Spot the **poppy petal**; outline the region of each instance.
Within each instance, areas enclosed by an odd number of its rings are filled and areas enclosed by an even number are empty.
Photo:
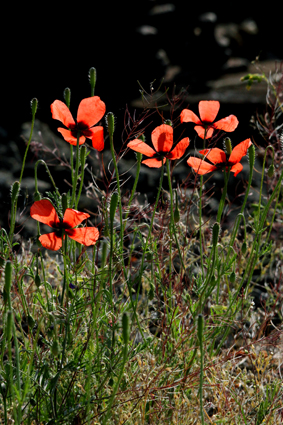
[[[222,130],[227,132],[231,132],[235,130],[237,127],[239,123],[239,122],[236,116],[234,115],[229,115],[229,116],[218,121],[213,124],[213,127],[216,129]]]
[[[99,230],[95,227],[83,227],[81,228],[71,229],[67,229],[65,230],[67,235],[72,239],[82,244],[87,246],[94,245],[97,241],[99,237]]]
[[[57,213],[55,209],[50,201],[46,199],[45,199],[34,202],[30,209],[30,214],[32,218],[51,227],[58,227],[60,223]]]
[[[235,146],[229,158],[229,163],[231,164],[235,164],[239,162],[240,162],[241,158],[247,154],[248,149],[252,144],[251,139],[247,139]]]
[[[166,163],[166,158],[160,159],[155,158],[152,158],[144,160],[141,162],[151,168],[160,168],[162,165],[162,161],[164,165],[165,161]]]
[[[226,155],[224,151],[218,148],[213,148],[211,149],[205,149],[198,152],[201,154],[206,156],[204,157],[213,163],[213,164],[217,164],[226,163]]]
[[[188,165],[192,167],[195,172],[200,175],[203,175],[213,171],[217,169],[217,167],[204,161],[201,159],[193,157],[190,157],[187,161]]]
[[[63,220],[63,224],[69,228],[71,228],[75,227],[80,224],[86,219],[90,217],[90,215],[86,213],[80,212],[76,210],[68,208],[67,208],[64,215]]]
[[[184,138],[175,146],[175,147],[167,156],[168,159],[173,159],[171,160],[179,159],[183,156],[186,150],[190,143],[190,141],[188,137]]]
[[[135,151],[143,154],[149,157],[153,157],[156,153],[151,147],[141,140],[139,139],[134,139],[127,144],[127,148],[128,147]]]
[[[238,176],[236,175],[239,174],[239,172],[241,172],[243,168],[242,164],[238,163],[234,165],[233,165],[231,169],[231,170],[234,174],[234,176]]]
[[[180,119],[181,123],[186,122],[193,122],[197,124],[201,124],[201,120],[199,118],[193,111],[186,109],[185,109],[181,112]]]
[[[218,113],[220,106],[220,105],[219,101],[215,101],[211,100],[212,101],[200,101],[199,104],[199,110],[201,121],[207,123],[212,123],[215,119]]]
[[[205,134],[205,128],[202,126],[195,126],[194,128],[200,138],[204,139],[204,136],[207,139],[212,137],[213,133],[213,128],[209,127],[209,129],[208,127]]]
[[[76,146],[77,144],[77,137],[73,136],[71,131],[67,129],[61,128],[56,129],[61,133],[64,139],[64,140],[72,145]],[[86,138],[82,134],[79,139],[79,145],[83,144],[84,143]]]
[[[91,131],[92,135],[91,134],[92,145],[96,150],[100,152],[101,151],[104,149],[104,128],[101,126],[97,126],[89,129]]]
[[[41,241],[42,246],[50,250],[55,251],[59,250],[62,246],[62,238],[58,236],[57,236],[55,232],[52,232],[52,233],[41,235],[39,238],[40,243]]]
[[[61,101],[57,100],[56,100],[51,104],[51,108],[52,118],[61,121],[68,129],[71,124],[75,125],[75,122],[69,109],[66,104]]]
[[[88,127],[91,127],[97,123],[101,120],[105,113],[106,109],[105,103],[97,96],[86,98],[81,101],[78,108],[77,116],[77,120],[78,124],[82,123]]]
[[[170,152],[171,149],[173,145],[173,129],[170,125],[164,124],[162,124],[154,129],[151,134],[152,142],[154,147],[157,152]]]

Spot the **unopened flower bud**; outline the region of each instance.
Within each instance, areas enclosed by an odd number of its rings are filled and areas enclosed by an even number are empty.
[[[91,67],[89,71],[89,80],[91,87],[92,90],[94,90],[96,83],[97,74],[96,73],[96,69],[93,67]]]
[[[37,98],[33,98],[31,101],[32,116],[34,117],[37,111],[38,103],[38,102]]]
[[[234,283],[236,279],[236,275],[234,271],[232,271],[229,277],[230,282],[233,283]]]
[[[273,176],[275,169],[273,164],[271,164],[269,168],[267,173],[270,178]]]
[[[123,337],[125,345],[128,344],[129,340],[129,318],[127,313],[124,313],[122,319],[122,325]]]
[[[224,139],[225,144],[227,153],[229,155],[231,155],[232,151],[232,144],[231,139],[227,137],[227,138]]]
[[[108,128],[108,129],[110,136],[113,136],[115,128],[114,115],[112,112],[109,112],[106,116],[106,120]]]
[[[63,94],[65,102],[68,108],[70,108],[71,92],[70,88],[66,87],[68,88],[65,88]]]

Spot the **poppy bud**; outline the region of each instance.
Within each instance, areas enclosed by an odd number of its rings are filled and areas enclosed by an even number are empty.
[[[96,83],[96,76],[97,78],[96,69],[93,67],[91,67],[89,71],[89,76],[88,74],[90,84],[91,86],[92,91],[94,91],[94,90]]]
[[[269,168],[267,173],[270,178],[273,176],[275,169],[273,164],[271,164]]]
[[[35,321],[31,315],[28,315],[27,322],[28,320],[28,326],[32,329],[34,327],[35,323]]]
[[[248,155],[250,166],[250,170],[252,171],[254,166],[255,160],[255,148],[253,144],[248,148],[248,152],[249,156]]]
[[[34,191],[33,199],[34,197],[34,201],[38,201],[41,200],[41,196],[39,192],[37,190],[35,193]]]
[[[20,184],[19,181],[18,181],[14,182],[14,183],[11,188],[11,203],[13,204],[16,200],[18,197],[20,188]]]
[[[233,283],[234,283],[236,279],[236,275],[234,271],[232,271],[229,277],[230,282]]]
[[[241,248],[242,253],[245,254],[247,251],[247,245],[245,241],[244,241]]]
[[[39,275],[37,273],[34,280],[37,287],[39,288],[41,284],[41,280]]]
[[[218,240],[219,235],[220,227],[219,223],[215,222],[213,226],[212,233],[212,243],[214,248],[216,247]]]
[[[68,88],[65,88],[63,94],[65,102],[68,108],[70,108],[71,92],[70,88],[66,87]]]
[[[198,337],[199,341],[201,342],[203,338],[204,321],[203,315],[201,314],[199,314],[198,317],[198,325],[197,329]]]
[[[51,351],[54,357],[57,357],[59,353],[59,344],[57,340],[54,340],[54,341],[51,347]]]
[[[106,120],[108,128],[108,129],[110,136],[113,136],[115,128],[114,115],[112,112],[109,112],[106,116]]]
[[[34,97],[31,101],[32,116],[34,117],[36,113],[38,104],[38,100],[35,98]]]
[[[63,216],[65,212],[68,207],[68,202],[67,195],[68,194],[64,193],[62,195],[61,201],[62,199],[62,202]]]
[[[173,127],[172,121],[168,119],[169,120],[165,120],[164,123],[165,125],[169,125],[169,126]]]
[[[125,345],[127,345],[129,341],[129,318],[127,314],[128,313],[124,313],[122,319],[122,325],[123,337]]]
[[[232,151],[232,144],[231,139],[227,137],[227,138],[224,139],[225,144],[227,153],[229,155],[231,155]]]

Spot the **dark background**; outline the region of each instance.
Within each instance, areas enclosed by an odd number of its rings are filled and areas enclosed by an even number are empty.
[[[90,95],[90,90],[87,76],[89,68],[95,66],[98,75],[96,93],[105,101],[108,111],[113,111],[117,117],[123,117],[123,109],[139,96],[138,79],[147,90],[153,80],[160,81],[169,65],[178,66],[182,69],[174,78],[174,82],[179,86],[189,87],[191,93],[206,93],[206,81],[216,79],[224,73],[227,60],[232,57],[242,58],[252,62],[259,55],[261,60],[282,58],[280,24],[281,14],[263,7],[255,6],[253,2],[246,2],[244,8],[232,3],[228,6],[218,6],[216,1],[207,9],[202,3],[178,1],[143,0],[128,2],[84,2],[73,4],[63,2],[41,3],[33,7],[27,5],[17,6],[8,6],[7,12],[2,15],[1,34],[1,109],[0,126],[13,137],[18,134],[22,123],[31,119],[29,103],[34,96],[39,102],[37,118],[47,123],[56,131],[57,123],[52,122],[49,105],[56,99],[63,100],[63,89],[70,86],[72,92],[71,109],[75,116],[79,100]],[[225,47],[216,42],[214,32],[217,24],[233,24],[236,28],[231,27],[228,43]],[[250,34],[240,29],[243,22],[248,19],[254,21],[257,28],[257,34]],[[162,48],[167,54],[167,66],[156,54]],[[139,29],[144,26],[149,26],[152,33],[145,35]],[[214,12],[214,20],[201,18],[208,12]],[[156,8],[166,5],[163,11]]]
[[[51,118],[50,105],[56,99],[63,100],[63,92],[66,87],[71,88],[71,112],[75,118],[79,102],[90,95],[90,86],[88,80],[88,72],[91,67],[97,68],[97,83],[95,92],[106,104],[107,111],[115,114],[117,124],[115,139],[118,147],[124,124],[124,115],[127,106],[132,112],[138,107],[136,101],[140,96],[138,79],[145,89],[149,90],[152,81],[156,89],[163,77],[168,76],[162,88],[176,86],[176,92],[186,86],[189,96],[186,103],[197,113],[197,101],[214,98],[222,101],[218,119],[234,113],[241,123],[235,133],[236,143],[251,136],[250,118],[256,111],[264,108],[265,86],[259,96],[247,95],[239,96],[237,87],[228,93],[213,91],[209,82],[220,81],[227,74],[235,75],[235,81],[248,72],[249,64],[258,57],[261,61],[270,63],[282,60],[281,12],[262,7],[246,1],[244,8],[231,3],[221,7],[216,1],[209,8],[198,2],[144,0],[128,2],[75,2],[39,3],[33,7],[29,4],[7,6],[0,28],[1,46],[1,66],[0,70],[1,96],[0,135],[0,187],[1,217],[7,227],[7,211],[10,207],[10,183],[19,178],[20,166],[26,146],[22,136],[24,123],[31,121],[30,100],[36,96],[39,102],[36,118],[45,124],[58,136],[57,128],[59,123]],[[25,186],[29,179],[31,194],[34,183],[32,164],[25,171]],[[155,118],[154,125],[160,125],[162,121]],[[127,158],[133,158],[133,152],[128,152]],[[189,138],[194,134],[191,126]]]

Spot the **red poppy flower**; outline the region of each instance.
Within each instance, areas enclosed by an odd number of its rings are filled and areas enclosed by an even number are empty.
[[[41,200],[36,202],[31,206],[30,213],[32,218],[55,229],[52,233],[41,235],[39,239],[42,245],[46,248],[54,251],[59,250],[62,246],[62,229],[72,239],[86,246],[94,245],[99,237],[99,232],[97,228],[91,227],[73,228],[89,217],[89,214],[77,211],[73,209],[66,209],[63,219],[60,220],[55,209],[49,200]]]
[[[74,120],[70,111],[66,104],[56,99],[51,105],[52,118],[60,121],[68,128],[57,128],[67,142],[73,145],[77,145],[77,138],[78,130],[80,135],[79,140],[80,145],[84,143],[86,138],[92,139],[92,146],[99,151],[102,151],[104,147],[104,131],[102,126],[98,126],[94,127],[95,124],[101,120],[106,111],[106,107],[103,101],[102,102],[98,96],[94,96],[82,100],[79,105],[77,113],[77,121]]]
[[[194,128],[200,137],[203,139],[206,137],[206,139],[211,138],[215,129],[222,130],[226,132],[231,132],[235,130],[238,125],[238,120],[235,115],[231,115],[216,122],[213,122],[217,115],[221,104],[217,101],[199,101],[199,109],[200,119],[193,111],[186,109],[183,110],[180,117],[181,123],[186,122],[193,122],[197,124]]]
[[[137,152],[144,154],[150,158],[141,162],[152,168],[158,168],[167,161],[165,159],[169,159],[173,160],[181,158],[185,152],[186,148],[188,147],[190,142],[188,137],[184,138],[177,144],[173,150],[171,150],[173,145],[173,128],[169,125],[163,124],[153,129],[151,136],[154,149],[139,139],[135,139],[127,144],[128,147]]]
[[[188,165],[192,167],[197,174],[203,175],[218,169],[231,167],[231,171],[233,172],[235,177],[241,170],[242,172],[243,167],[240,163],[242,157],[246,155],[249,147],[253,144],[250,139],[246,139],[246,140],[238,144],[232,151],[230,155],[228,161],[224,151],[220,149],[216,148],[201,150],[200,153],[204,155],[213,164],[210,164],[202,159],[191,157],[187,160]]]

